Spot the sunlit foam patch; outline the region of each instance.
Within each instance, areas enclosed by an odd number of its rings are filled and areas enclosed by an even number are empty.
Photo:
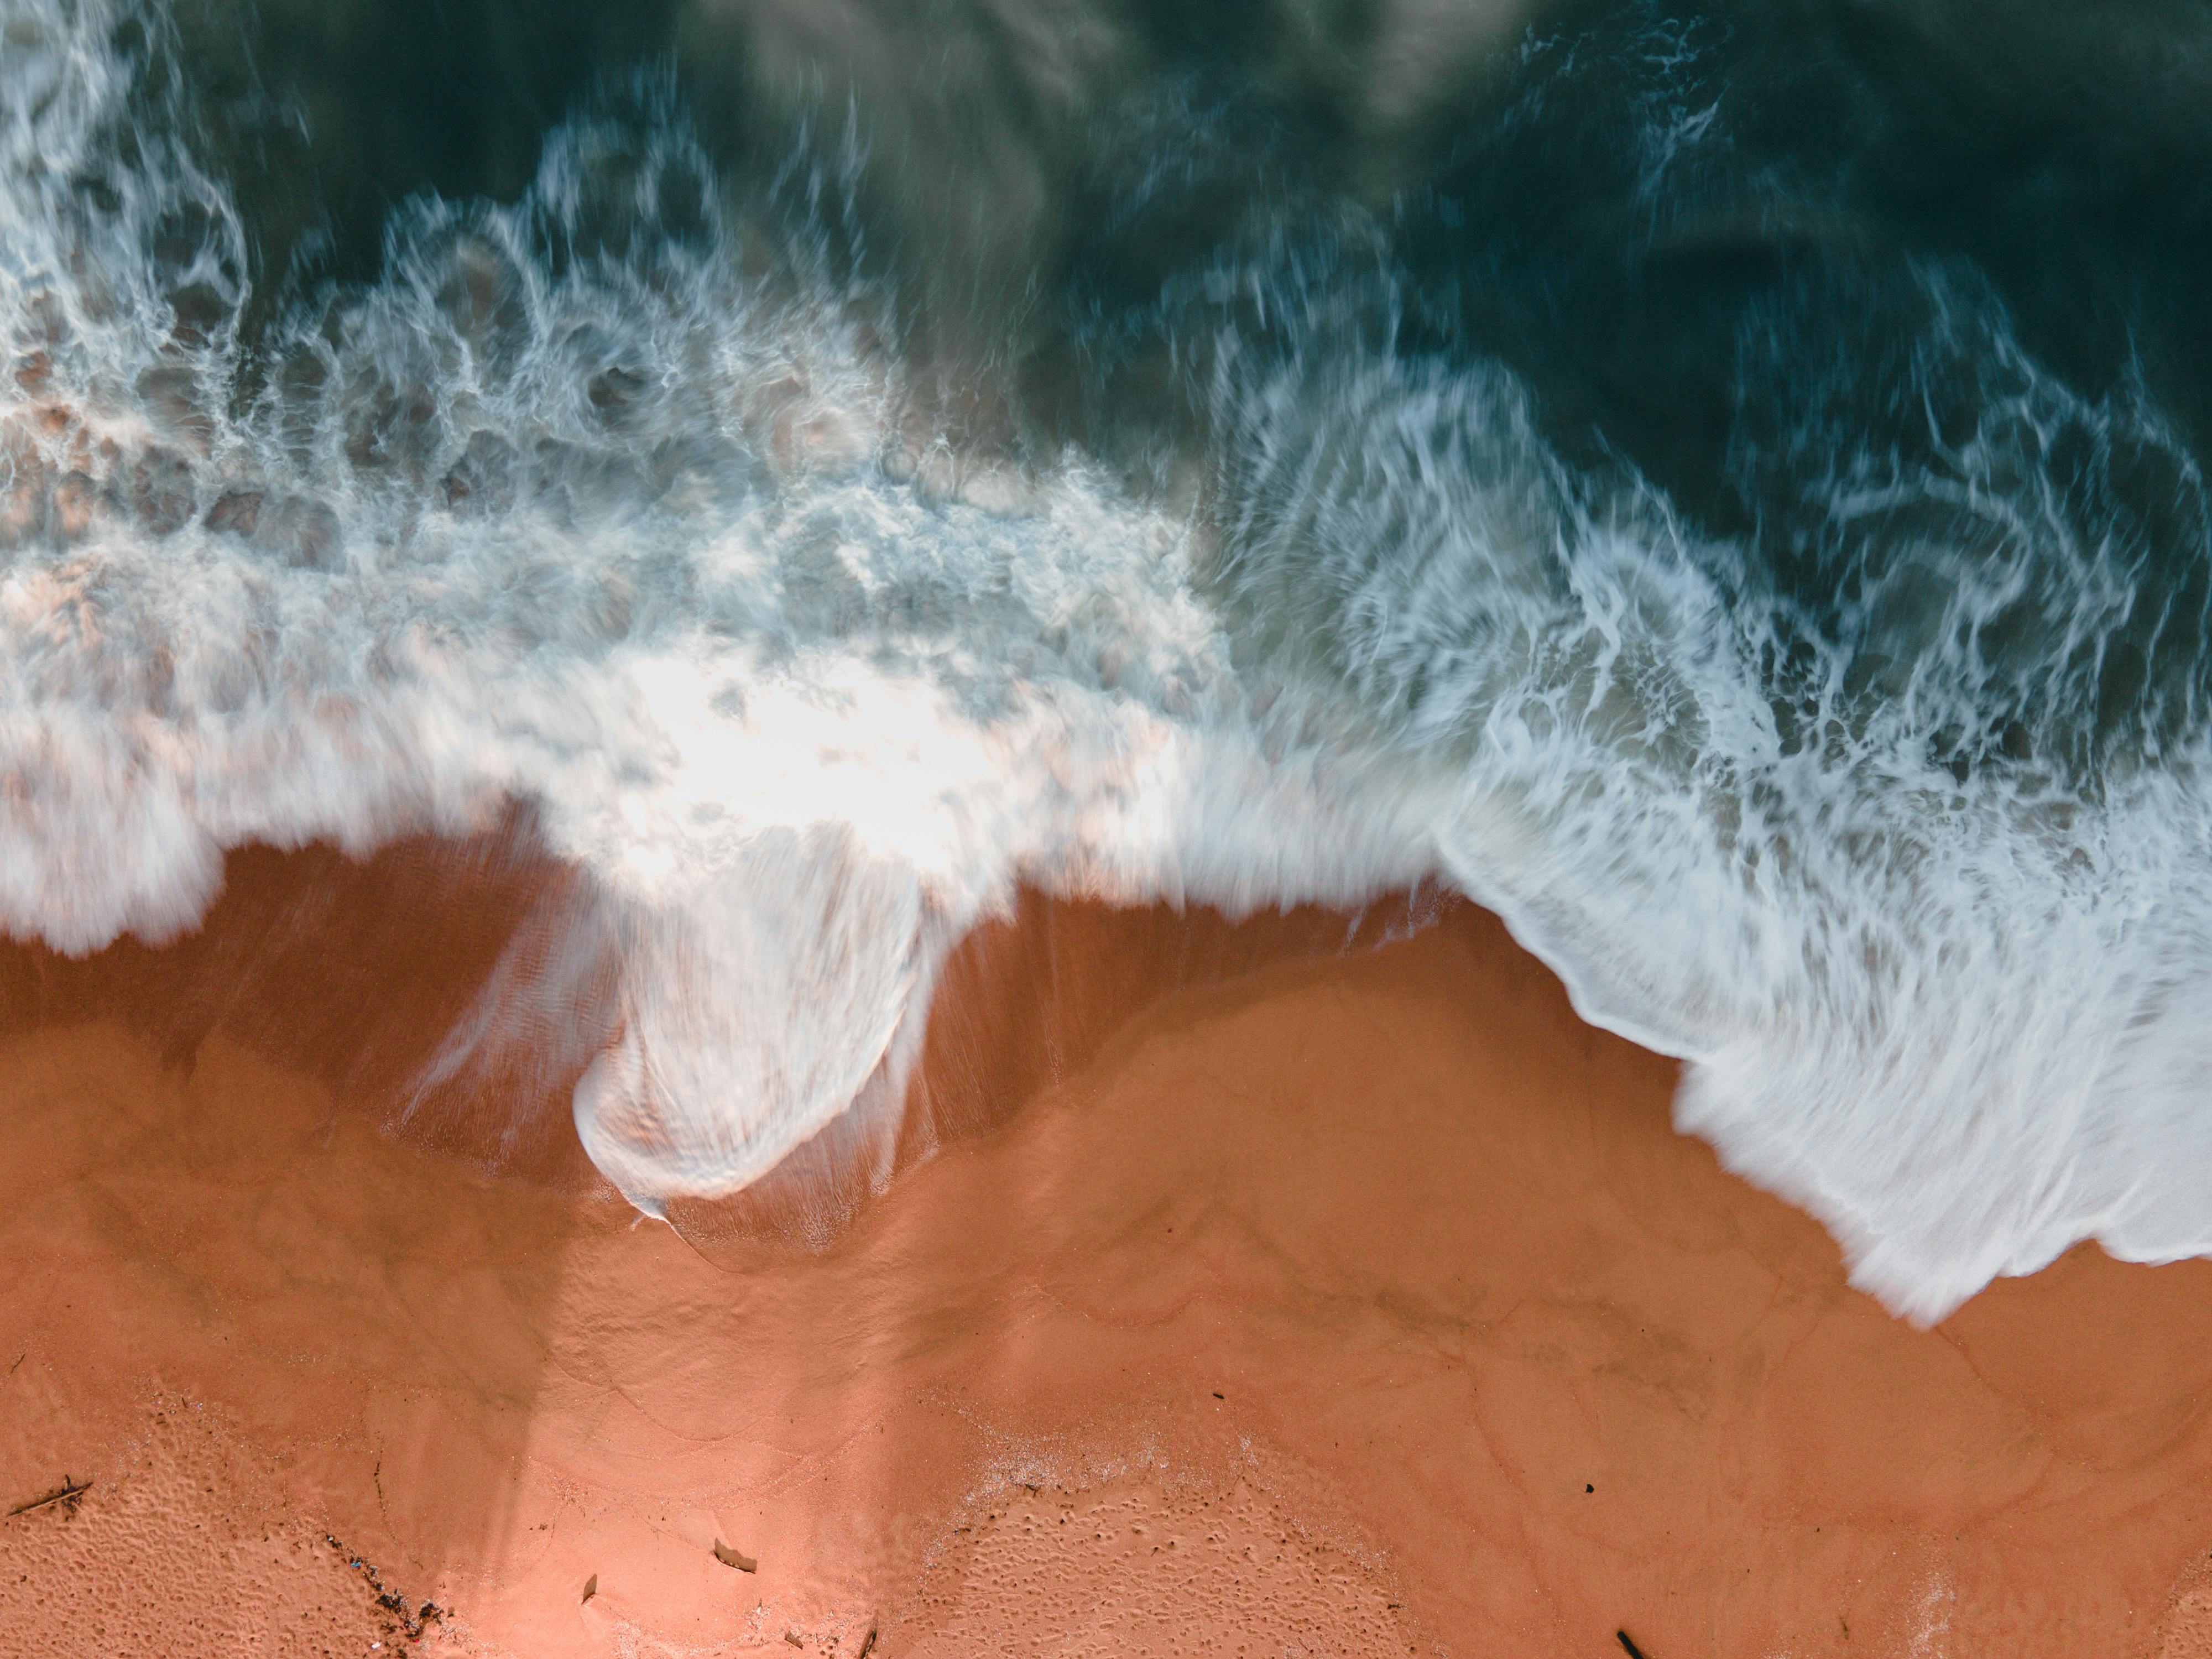
[[[670,1195],[720,1196],[743,1187],[854,1103],[872,1073],[897,1069],[893,1048],[916,1041],[908,1005],[929,968],[921,887],[911,869],[865,855],[849,832],[827,826],[811,832],[771,830],[758,836],[708,889],[689,895],[682,911],[634,912],[625,917],[621,1035],[579,1082],[574,1102],[579,1131],[594,1162],[635,1202],[650,1206]]]

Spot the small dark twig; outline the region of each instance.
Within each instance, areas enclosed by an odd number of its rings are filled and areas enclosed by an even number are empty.
[[[858,1659],[867,1659],[876,1646],[878,1637],[878,1631],[877,1626],[872,1624],[861,1646],[858,1651]]]
[[[73,1516],[82,1497],[93,1483],[90,1480],[79,1484],[66,1476],[62,1486],[42,1496],[15,1505],[7,1512],[10,1518],[58,1504],[65,1505]]]
[[[1648,1659],[1625,1630],[1619,1630],[1616,1633],[1620,1644],[1632,1659]]]

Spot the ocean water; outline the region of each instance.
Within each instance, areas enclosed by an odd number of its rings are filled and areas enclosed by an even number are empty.
[[[1608,5],[799,4],[0,0],[0,928],[74,952],[193,927],[234,848],[478,829],[518,803],[586,880],[538,921],[423,1078],[423,1089],[520,1048],[585,1071],[574,1108],[591,1156],[641,1208],[738,1190],[827,1127],[884,1148],[945,953],[1026,882],[1057,893],[1254,909],[1447,883],[1499,911],[1597,1022],[1686,1061],[1678,1121],[1838,1235],[1858,1284],[1921,1321],[2086,1237],[2143,1261],[2212,1253],[2212,18],[2194,4],[2035,8],[2003,0]]]

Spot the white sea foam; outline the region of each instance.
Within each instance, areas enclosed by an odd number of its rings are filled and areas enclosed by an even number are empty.
[[[226,847],[326,839],[359,849],[409,830],[478,826],[513,798],[532,803],[550,844],[592,875],[592,907],[529,972],[504,975],[438,1066],[449,1072],[589,977],[580,963],[611,951],[619,984],[575,1106],[592,1155],[641,1205],[742,1187],[911,1056],[942,955],[1026,878],[1061,891],[1250,907],[1291,898],[1352,902],[1431,866],[1425,823],[1293,694],[1258,704],[1187,578],[1190,532],[1073,459],[1026,477],[906,450],[896,363],[872,342],[871,301],[790,261],[754,270],[761,226],[717,216],[688,244],[660,237],[656,193],[703,167],[676,125],[579,122],[556,137],[529,201],[482,212],[417,203],[397,224],[386,278],[300,329],[259,398],[237,407],[241,250],[225,202],[179,154],[155,150],[125,174],[100,141],[130,88],[106,56],[99,7],[14,7],[0,249],[0,333],[20,376],[7,395],[8,562],[0,580],[0,926],[74,951],[191,927],[213,896]],[[544,244],[628,215],[646,253],[550,260]],[[85,171],[100,170],[118,206],[87,205]]]
[[[222,191],[149,123],[100,3],[5,0],[0,103],[0,927],[75,951],[192,927],[215,892],[225,848],[465,830],[524,799],[590,895],[499,975],[432,1071],[446,1076],[503,1042],[575,1044],[577,1124],[593,1159],[642,1207],[740,1188],[841,1114],[895,1103],[945,951],[1023,882],[1132,902],[1353,903],[1442,868],[1560,969],[1590,1018],[1691,1061],[1679,1113],[1738,1170],[1807,1205],[1838,1232],[1860,1283],[1923,1319],[2089,1235],[2145,1260],[2212,1251],[2208,805],[2186,744],[2080,801],[2017,770],[1959,777],[1930,759],[1924,733],[1976,696],[1986,662],[1928,662],[1871,718],[1830,662],[1809,670],[1811,741],[1784,732],[1769,670],[1783,624],[1731,590],[1727,550],[1697,545],[1648,489],[1577,479],[1546,447],[1511,376],[1396,356],[1388,331],[1306,321],[1301,349],[1267,356],[1224,337],[1188,358],[1208,387],[1221,471],[1202,512],[1170,511],[1076,454],[1019,469],[916,441],[881,294],[842,280],[791,224],[718,189],[668,107],[578,119],[553,137],[528,199],[502,209],[416,201],[396,219],[384,277],[301,319],[262,365],[244,362],[242,234]],[[2029,375],[2009,416],[1966,448],[1972,495],[2001,506],[2051,393]],[[1971,548],[1916,563],[1949,584],[1943,627],[1999,605],[2008,567]],[[2112,574],[2085,548],[2069,604]],[[127,119],[142,138],[127,167],[112,140]]]
[[[1223,346],[1218,413],[1239,469],[1225,603],[1370,708],[1397,710],[1396,735],[1455,767],[1460,800],[1437,836],[1449,875],[1557,969],[1589,1018],[1688,1062],[1676,1114],[1733,1168],[1813,1210],[1839,1237],[1857,1283],[1915,1319],[1938,1319],[1996,1275],[2030,1272],[2085,1237],[2129,1259],[2165,1261],[2211,1252],[2212,1032],[2212,817],[2201,733],[2167,743],[2157,765],[2115,764],[2089,793],[2033,764],[1954,773],[1929,737],[1984,720],[2023,671],[1996,639],[2040,584],[2039,737],[2057,749],[2096,696],[2076,683],[2083,641],[2128,612],[2139,552],[2102,526],[2080,535],[2047,497],[2061,427],[2148,422],[2142,411],[2086,408],[2005,346],[2015,384],[1947,459],[1966,479],[1891,479],[1892,496],[1966,497],[1997,531],[1897,561],[1928,644],[1887,698],[1850,696],[1848,655],[1793,635],[1786,607],[1744,603],[1733,550],[1702,545],[1632,477],[1601,484],[1571,477],[1546,449],[1510,376],[1443,368],[1322,325],[1304,349],[1238,368],[1239,341]],[[1771,665],[1798,643],[1811,654],[1797,742],[1784,741]],[[2203,511],[2192,471],[2169,446],[2181,487],[2176,516]]]

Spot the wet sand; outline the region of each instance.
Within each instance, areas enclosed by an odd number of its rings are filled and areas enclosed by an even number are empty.
[[[1921,1332],[1850,1290],[1826,1236],[1669,1128],[1673,1066],[1578,1023],[1551,976],[1478,909],[1452,906],[1406,939],[1404,907],[1246,922],[1026,900],[965,947],[938,1003],[895,1179],[872,1197],[850,1179],[825,1243],[818,1186],[641,1224],[580,1159],[556,1077],[495,1079],[392,1133],[392,1104],[559,872],[498,838],[349,861],[325,851],[239,854],[206,929],[161,951],[126,945],[77,964],[9,946],[0,983],[0,1509],[89,1480],[82,1494],[0,1520],[0,1652],[14,1655],[385,1653],[397,1647],[483,1655],[1397,1653],[1519,1656],[1687,1656],[2212,1655],[2212,1264],[2122,1267],[2087,1247]]]

